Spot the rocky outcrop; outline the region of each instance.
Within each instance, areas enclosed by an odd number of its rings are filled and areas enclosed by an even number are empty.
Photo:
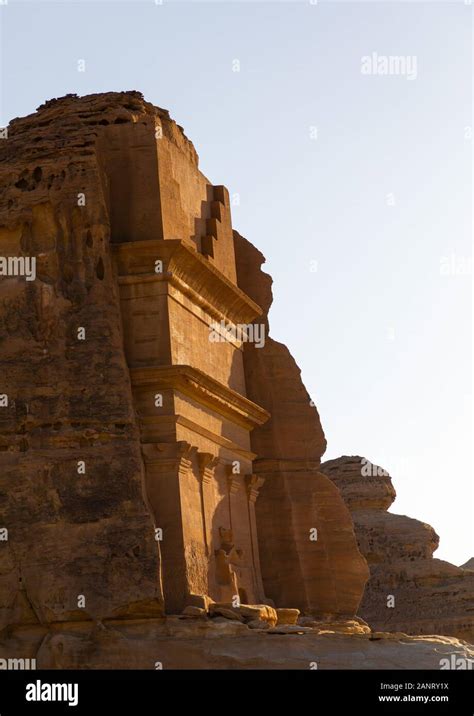
[[[471,648],[454,639],[375,633],[356,615],[370,568],[372,576],[360,610],[380,632],[385,585],[393,587],[399,619],[393,618],[387,628],[471,635],[472,621],[462,626],[460,575],[468,587],[473,573],[431,559],[438,538],[429,526],[386,512],[395,495],[388,476],[359,480],[354,466],[319,462],[327,446],[317,410],[311,402],[289,350],[268,336],[268,312],[272,299],[270,278],[261,269],[263,254],[232,229],[228,191],[202,175],[194,147],[168,113],[146,102],[137,91],[52,99],[32,115],[12,121],[0,151],[0,659],[31,658],[44,668],[440,668],[440,658],[471,660]],[[424,620],[411,614],[418,594],[434,607]],[[451,609],[451,632],[447,631],[448,584],[457,589],[459,609]]]
[[[412,518],[387,512],[396,497],[391,478],[385,470],[358,456],[344,457],[322,463],[321,471],[330,478],[339,489],[351,512],[359,546],[370,567],[370,576],[358,614],[373,628],[382,631],[402,631],[408,634],[444,634],[474,642],[474,575],[467,564],[462,568],[432,557],[439,544],[439,537],[431,526]]]
[[[73,98],[45,104],[38,113],[11,122],[6,140],[0,142],[0,253],[2,257],[36,257],[36,280],[2,275],[0,279],[0,527],[6,530],[0,543],[0,627],[121,616],[156,616],[162,612],[159,546],[154,537],[154,525],[144,497],[144,473],[127,365],[125,358],[117,290],[108,249],[109,224],[101,172],[94,146],[100,122],[130,122],[144,102],[135,95],[110,95],[84,101],[78,114]]]
[[[239,621],[217,617],[213,619],[182,616],[157,620],[117,621],[98,627],[91,624],[68,625],[53,632],[23,630],[14,641],[5,647],[0,640],[0,659],[23,658],[36,659],[36,669],[120,669],[124,668],[153,670],[160,669],[296,669],[301,670],[356,669],[417,670],[470,669],[474,668],[474,648],[454,638],[444,637],[411,637],[404,634],[362,633],[335,626],[324,629],[288,625],[286,632],[283,628],[255,629]]]
[[[249,632],[277,629],[279,637],[314,628],[297,623],[298,613],[329,624],[354,617],[369,570],[357,547],[350,514],[335,486],[317,469],[326,443],[319,419],[288,348],[268,338],[267,310],[271,302],[270,279],[259,270],[264,257],[247,241],[232,231],[228,190],[214,185],[200,172],[194,147],[168,113],[146,102],[137,91],[62,98],[46,102],[33,115],[12,121],[0,147],[0,625],[11,649],[18,631],[29,627],[56,643],[57,623],[76,629],[91,622],[99,632],[113,621],[134,622],[184,612],[186,618],[201,619],[212,603],[213,617],[251,625]],[[265,324],[264,343],[248,341],[247,329]]]
[[[296,607],[306,614],[347,617],[356,613],[368,574],[367,564],[358,551],[350,515],[331,481],[319,471],[320,459],[326,448],[326,442],[318,414],[302,382],[299,368],[285,346],[268,337],[261,348],[249,343],[244,346],[244,362],[246,383],[249,397],[268,411],[270,419],[253,430],[251,436],[252,450],[258,455],[252,470],[262,482],[256,508],[262,572],[266,593],[278,606]],[[271,278],[259,268],[265,260],[262,254],[244,238],[234,231],[238,284],[262,308],[264,325],[268,329],[267,315],[272,301]]]

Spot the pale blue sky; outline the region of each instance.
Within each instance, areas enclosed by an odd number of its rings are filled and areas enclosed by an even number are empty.
[[[327,458],[360,453],[391,471],[398,494],[393,510],[431,523],[442,537],[438,556],[459,564],[473,556],[472,381],[471,275],[440,275],[441,261],[460,266],[471,257],[472,143],[465,130],[472,125],[472,5],[458,2],[240,2],[97,2],[23,2],[11,0],[1,8],[1,124],[30,112],[47,99],[65,94],[138,89],[153,103],[168,109],[197,147],[203,171],[214,184],[224,183],[241,200],[233,210],[234,226],[262,250],[274,280],[275,299],[271,314],[271,335],[288,344],[302,370],[305,383],[318,406],[328,441]],[[411,81],[402,76],[363,76],[360,57],[372,54],[417,56],[417,78]],[[86,61],[86,72],[76,71],[79,59]],[[232,72],[234,59],[240,61],[240,72]],[[311,127],[317,127],[317,140],[310,137]]]

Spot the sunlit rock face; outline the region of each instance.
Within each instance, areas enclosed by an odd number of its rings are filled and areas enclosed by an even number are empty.
[[[261,271],[262,254],[232,229],[229,195],[224,185],[213,185],[199,170],[196,150],[167,112],[146,102],[137,91],[52,99],[28,117],[14,120],[0,146],[0,628],[42,639],[53,622],[71,625],[151,623],[193,607],[188,614],[217,619],[219,609],[232,619],[237,604],[277,608],[289,633],[298,613],[327,621],[355,617],[369,570],[358,548],[349,511],[337,488],[318,468],[326,444],[319,417],[301,381],[300,372],[288,349],[268,336],[267,312],[271,302],[271,279]]]
[[[351,512],[359,546],[370,567],[370,577],[358,614],[375,629],[383,631],[400,631],[410,634],[439,634],[450,635],[474,643],[474,574],[469,562],[461,568],[432,557],[439,544],[439,537],[431,526],[412,518],[387,512],[396,497],[391,478],[387,471],[359,456],[344,456],[322,463],[321,470],[339,489]]]

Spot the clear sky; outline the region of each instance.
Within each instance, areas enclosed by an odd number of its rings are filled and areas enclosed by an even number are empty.
[[[253,2],[105,1],[59,2],[0,0],[1,44],[0,125],[33,111],[45,100],[65,94],[137,89],[151,102],[168,109],[197,147],[203,171],[214,184],[224,183],[239,202],[233,209],[234,226],[263,251],[275,284],[270,333],[290,347],[319,410],[328,441],[327,458],[359,454],[390,470],[399,496],[392,510],[432,523],[442,539],[437,556],[461,564],[474,555],[472,428],[472,245],[472,4],[459,0],[448,2]],[[412,74],[362,74],[361,57],[408,57]],[[85,72],[78,72],[78,60],[85,60]]]

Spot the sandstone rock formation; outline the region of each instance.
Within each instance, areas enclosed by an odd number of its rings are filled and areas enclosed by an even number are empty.
[[[340,502],[340,497],[330,480],[319,471],[320,459],[326,448],[326,442],[318,415],[300,378],[300,371],[287,348],[269,337],[261,349],[250,343],[244,346],[244,364],[247,389],[254,400],[268,411],[271,417],[266,423],[255,428],[251,435],[251,445],[258,458],[254,461],[253,470],[263,481],[256,507],[263,578],[267,594],[279,605],[299,608],[302,612],[348,616],[356,613],[368,573],[365,562],[357,551],[350,514]],[[272,301],[271,278],[259,269],[265,259],[261,253],[235,231],[235,245],[239,286],[264,310],[265,322]]]
[[[226,619],[258,636],[260,621],[279,639],[314,628],[295,623],[298,609],[313,620],[348,620],[356,614],[369,570],[358,549],[348,509],[333,483],[318,468],[326,444],[316,409],[310,403],[297,366],[286,348],[258,331],[269,328],[266,316],[271,301],[270,278],[261,272],[262,254],[232,230],[228,190],[211,184],[199,170],[196,150],[167,112],[148,104],[138,92],[125,92],[50,100],[33,115],[13,121],[0,145],[0,617],[7,653],[20,632],[32,649],[58,646],[55,666],[70,666],[90,639],[115,644],[137,638],[151,639],[155,629],[166,636],[170,621],[163,616],[187,610],[183,620]],[[130,666],[130,644],[116,658],[107,647],[90,664]],[[108,629],[119,620],[126,635]],[[35,260],[35,275],[27,276],[26,265]],[[62,623],[64,638],[50,624]],[[65,636],[83,622],[75,637]]]
[[[97,124],[104,116],[94,117],[98,106],[87,100],[77,112],[72,98],[60,103],[48,103],[35,115],[11,123],[8,138],[0,142],[0,253],[2,257],[36,257],[36,280],[4,275],[0,278],[0,393],[3,397],[0,409],[0,526],[9,532],[0,543],[0,627],[121,616],[156,616],[163,612],[159,544],[154,540],[153,521],[145,502],[143,465],[128,368],[125,359],[117,288],[110,261],[109,226],[95,148]],[[119,108],[110,108],[108,116],[112,123],[119,114]]]
[[[387,512],[396,497],[391,478],[385,470],[358,456],[345,456],[322,463],[320,470],[337,485],[351,512],[359,546],[370,567],[370,576],[358,614],[378,631],[400,631],[409,634],[434,634],[451,635],[474,643],[474,574],[469,569],[469,562],[461,568],[432,557],[440,541],[432,527],[415,519]]]

